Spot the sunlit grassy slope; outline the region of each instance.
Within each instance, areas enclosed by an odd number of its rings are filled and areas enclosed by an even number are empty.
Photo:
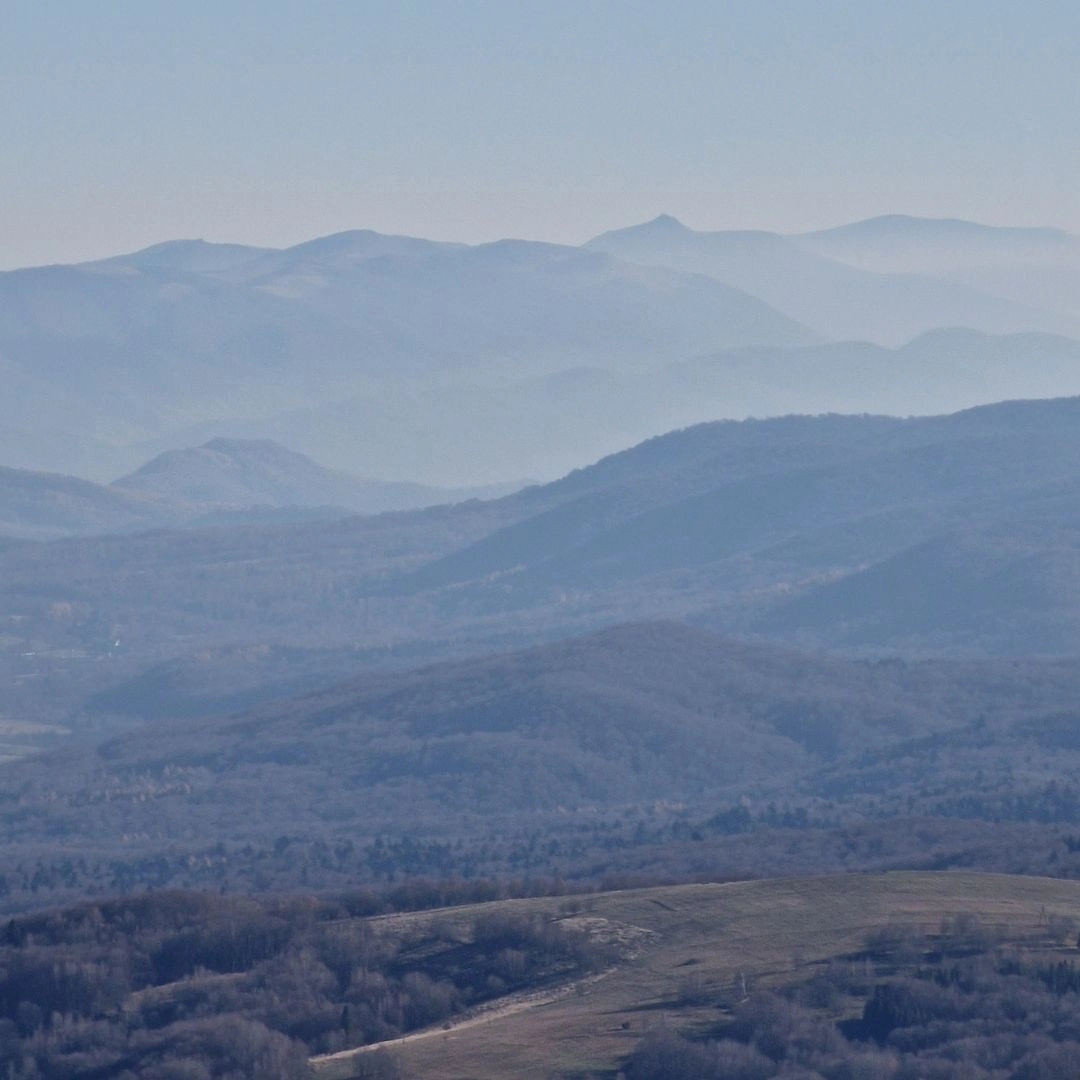
[[[986,874],[896,873],[678,886],[608,893],[582,899],[577,913],[564,897],[504,902],[508,908],[564,914],[597,933],[621,939],[622,958],[608,972],[557,992],[551,988],[454,1027],[414,1035],[391,1046],[406,1076],[437,1080],[499,1080],[596,1073],[616,1069],[650,1026],[667,1022],[682,1028],[716,1021],[717,1009],[685,1006],[685,987],[690,979],[719,999],[735,1000],[745,987],[783,985],[823,961],[862,950],[867,931],[890,924],[914,924],[935,932],[945,917],[968,913],[1014,937],[1035,933],[1054,916],[1080,916],[1080,882]],[[313,1062],[321,1080],[343,1080],[359,1073],[349,1054]],[[393,917],[383,922],[390,931],[396,922],[453,918],[467,909]]]

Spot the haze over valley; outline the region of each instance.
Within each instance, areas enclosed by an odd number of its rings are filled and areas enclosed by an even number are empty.
[[[1058,1080],[1076,1075],[1080,1051],[1080,245],[1075,5],[775,3],[325,4],[39,5],[4,6],[0,244],[0,1080]]]
[[[2,895],[13,912],[158,887],[252,893],[373,887],[394,907],[409,881],[556,881],[580,890],[621,883],[954,867],[1070,877],[1079,874],[1080,772],[1075,701],[1080,678],[1080,342],[1066,288],[1030,302],[1028,274],[1076,273],[1078,244],[1069,234],[890,216],[816,234],[700,233],[667,216],[572,247],[511,241],[470,247],[353,231],[282,250],[180,241],[89,264],[13,271],[0,276],[6,467],[0,470],[0,600]],[[289,1054],[352,1046],[349,1035],[293,1035]]]
[[[1080,239],[1052,230],[1017,230],[901,217],[874,220],[820,234],[699,233],[665,216],[647,224],[597,237],[580,248],[520,241],[467,246],[355,231],[314,240],[282,251],[183,240],[93,263],[0,273],[0,356],[11,392],[0,405],[0,459],[7,465],[111,482],[166,450],[199,446],[213,438],[271,439],[333,467],[381,480],[458,487],[550,478],[664,431],[716,418],[828,412],[937,413],[1014,397],[1051,397],[1080,392],[1076,361],[1080,319],[1066,295],[1047,294],[1041,307],[1022,300],[1015,284],[1050,265],[1063,275],[1080,273]],[[993,272],[999,285],[982,291],[959,280]],[[32,423],[21,403],[35,401]]]
[[[874,754],[907,755],[911,738],[961,738],[946,774],[962,769],[972,715],[953,704],[873,731],[867,708],[897,691],[863,686],[860,664],[943,662],[946,680],[972,680],[981,724],[999,693],[990,657],[1011,657],[1035,688],[1071,676],[1080,641],[1076,610],[1080,361],[1067,306],[1035,308],[1003,289],[978,301],[966,281],[989,269],[1073,266],[1078,246],[1069,234],[893,216],[814,234],[696,233],[669,217],[598,237],[581,248],[510,241],[470,247],[353,231],[283,250],[179,241],[91,264],[12,272],[0,277],[9,312],[5,361],[21,389],[4,399],[23,461],[39,452],[87,475],[111,456],[132,466],[109,482],[15,466],[0,471],[0,663],[8,684],[7,737],[8,776],[18,820],[41,821],[33,788],[55,767],[48,806],[95,804],[104,794],[209,767],[218,810],[199,825],[191,854],[230,835],[229,814],[266,791],[293,791],[285,822],[268,808],[254,842],[297,830],[311,842],[444,832],[448,812],[471,843],[507,791],[537,791],[537,805],[518,798],[515,828],[550,829],[550,813],[645,813],[657,801],[701,815],[746,799],[814,806],[816,775],[862,776]],[[399,686],[421,726],[443,713],[440,663],[458,664],[468,691],[412,765],[410,723],[367,731],[371,686]],[[723,658],[738,640],[769,657],[760,714],[734,719],[739,681]],[[614,680],[544,667],[565,640],[591,658],[600,646],[629,667]],[[105,859],[121,833],[175,845],[169,825],[114,828],[93,814],[83,819]],[[305,727],[302,718],[323,693],[359,728]],[[346,740],[371,771],[326,788]],[[356,822],[322,806],[326,791],[366,791]],[[822,664],[820,702],[783,686],[804,665]],[[728,673],[695,705],[685,663],[699,653],[698,669]],[[189,779],[153,815],[174,804],[191,829],[198,785]],[[1000,780],[1011,799],[1036,799],[1046,774]],[[235,750],[206,749],[228,714],[246,735]],[[247,763],[238,746],[266,747],[280,780]],[[283,427],[299,446],[315,442],[332,466],[274,440]],[[461,780],[447,787],[429,771],[434,760],[453,760]],[[485,657],[511,650],[524,666],[507,677]],[[713,738],[717,759],[694,781],[691,761]],[[647,438],[592,462],[582,447]],[[515,482],[469,487],[467,479],[520,469]],[[670,677],[627,689],[655,658]],[[1057,715],[1070,704],[1055,691],[1032,715]],[[437,471],[456,487],[391,478]],[[33,415],[40,443],[19,438],[14,424]],[[578,466],[553,482],[534,479],[569,458]],[[928,789],[905,812],[941,811]],[[52,444],[42,409],[72,437]],[[897,805],[883,779],[876,784],[878,810]],[[616,743],[589,728],[601,718],[620,732]],[[103,752],[104,770],[71,765]],[[31,853],[44,835],[36,824],[25,836]],[[659,732],[676,759],[656,758]],[[44,826],[64,851],[64,825]]]

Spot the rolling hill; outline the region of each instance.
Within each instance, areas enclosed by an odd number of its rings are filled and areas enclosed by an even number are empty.
[[[988,522],[957,523],[955,530],[916,544],[841,579],[817,585],[798,597],[780,603],[758,624],[780,638],[834,648],[873,647],[923,653],[960,651],[971,654],[1025,651],[1035,654],[1075,654],[1080,647],[1080,590],[1080,491],[1026,502],[1020,514],[1005,514]]]
[[[882,807],[936,807],[930,788],[947,777],[952,796],[1010,791],[1013,799],[1037,791],[1050,764],[1040,732],[1048,717],[1072,715],[1080,680],[1077,662],[1022,664],[864,661],[741,644],[675,623],[630,625],[534,649],[392,673],[372,673],[303,697],[265,703],[238,714],[148,726],[97,745],[52,753],[6,767],[1,819],[9,852],[34,849],[46,836],[54,851],[113,852],[123,835],[144,835],[140,850],[230,842],[269,844],[282,834],[326,841],[347,833],[357,840],[413,833],[451,842],[486,834],[495,818],[506,831],[637,819],[655,805],[677,806],[701,818],[727,805],[763,806],[771,799],[829,800],[835,816],[873,790]],[[1053,775],[1080,768],[1080,744],[1054,743]],[[1039,756],[1024,784],[1002,772],[1018,747]],[[913,747],[938,747],[912,773]],[[962,780],[970,760],[980,761],[979,782]],[[125,691],[136,698],[154,687],[135,683]],[[854,781],[874,774],[873,789]]]
[[[10,919],[0,949],[0,1001],[26,1001],[0,1052],[11,1067],[33,1052],[36,1067],[46,1075],[226,1075],[263,1080],[368,1080],[402,1076],[462,1080],[561,1080],[624,1073],[633,1080],[769,1080],[794,1076],[910,1076],[993,1080],[1009,1068],[1021,1078],[1070,1075],[1077,1054],[1075,972],[1070,960],[1077,902],[1076,882],[970,873],[889,873],[763,881],[717,882],[499,899],[490,882],[455,883],[441,893],[452,904],[431,911],[439,887],[245,898],[176,891],[101,900]],[[43,1023],[63,1006],[68,1023]],[[20,993],[36,985],[35,1011]],[[108,965],[109,979],[90,978]]]
[[[814,974],[860,963],[864,971],[875,970],[865,943],[875,935],[920,930],[940,942],[947,919],[996,935],[1036,963],[1059,963],[1067,954],[1046,931],[1048,912],[1070,926],[1079,900],[1075,883],[998,875],[895,873],[807,879],[679,886],[606,893],[583,899],[581,916],[561,916],[601,937],[621,934],[625,942],[620,958],[600,977],[579,980],[565,991],[519,995],[509,1006],[433,1027],[386,1047],[403,1073],[439,1080],[502,1080],[503,1076],[529,1080],[612,1073],[623,1067],[646,1033],[685,1031],[696,1040],[722,1033],[742,999],[746,1015],[773,1016],[778,1032],[774,1053],[780,1060],[803,1052],[812,1029],[823,1060],[829,1034],[805,1024],[806,1014],[784,1008],[785,998],[767,1002],[767,992],[824,985]],[[315,1076],[323,1080],[349,1080],[362,1075],[366,1051],[314,1057]],[[498,906],[507,913],[542,911],[554,918],[568,902],[557,898],[504,902]],[[400,915],[384,920],[388,934],[426,927],[454,910],[436,916]],[[726,1075],[774,1075],[771,1061],[736,1057]],[[891,1054],[872,1061],[873,1042],[853,1069],[896,1064]],[[882,982],[898,965],[883,957],[871,983]],[[688,1076],[676,1057],[660,1075]],[[757,989],[757,1002],[745,1001],[744,984]],[[750,1059],[760,1072],[734,1071]],[[461,909],[461,920],[486,908]],[[832,1029],[835,1018],[819,1005]],[[787,999],[810,1003],[793,991]],[[971,1046],[954,1048],[961,1056]],[[912,1052],[914,1070],[921,1060]]]
[[[258,507],[324,507],[369,514],[504,495],[513,485],[486,488],[446,489],[422,485],[371,480],[323,467],[305,455],[290,450],[270,440],[244,440],[216,438],[198,447],[166,452],[129,475],[112,482],[112,488],[197,507],[204,514],[214,510],[240,510]]]
[[[44,540],[81,533],[126,531],[158,527],[177,523],[178,517],[154,498],[111,488],[69,476],[18,469],[0,468],[0,535],[5,537]]]
[[[61,475],[0,468],[0,535],[36,540],[170,528],[343,517],[357,513],[372,514],[502,495],[520,485],[465,489],[441,489],[418,484],[379,482],[324,468],[311,459],[268,440],[215,440],[200,446],[161,454],[132,474],[106,485]]]
[[[1069,654],[1080,648],[1069,606],[1072,535],[1076,528],[1078,399],[993,405],[947,416],[910,419],[829,416],[705,424],[648,441],[555,481],[499,499],[332,523],[240,526],[15,546],[0,554],[0,616],[11,629],[3,659],[13,677],[38,671],[39,656],[110,656],[111,666],[80,667],[79,682],[92,678],[95,691],[196,650],[257,643],[297,648],[298,679],[315,651],[326,648],[371,664],[475,655],[641,618],[696,618],[717,629],[795,643],[967,654]],[[987,585],[977,608],[953,618],[943,609],[950,591],[927,584],[923,607],[918,606],[919,583],[943,580],[934,563],[959,542],[948,580],[961,596],[967,574]]]
[[[906,539],[925,539],[953,529],[977,514],[983,522],[1007,515],[1018,500],[1076,480],[1076,466],[1067,448],[1076,438],[1068,429],[1080,405],[1073,400],[988,407],[946,418],[900,421],[879,418],[795,418],[691,429],[610,459],[611,466],[632,472],[634,459],[677,447],[683,452],[668,468],[596,488],[587,483],[606,463],[542,490],[570,497],[422,568],[401,584],[416,590],[489,580],[491,591],[520,592],[524,602],[535,601],[537,589],[567,587],[600,591],[612,582],[628,583],[672,572],[723,566],[731,557],[752,556],[765,574],[769,563],[807,573],[836,568],[838,556],[850,565],[872,558],[885,542],[898,552]],[[713,456],[697,463],[686,459],[696,437],[709,441]],[[1055,504],[1049,503],[1043,525],[1051,529]]]
[[[8,392],[0,406],[0,457],[8,466],[112,479],[163,453],[221,438],[277,441],[340,469],[393,481],[455,487],[555,475],[663,431],[711,419],[826,411],[933,413],[1019,396],[1059,396],[1079,391],[1074,337],[1080,337],[1077,240],[1054,230],[1013,230],[895,217],[801,237],[762,232],[699,233],[665,217],[596,238],[580,248],[509,240],[474,247],[354,230],[278,250],[184,240],[88,264],[37,268],[0,274],[0,359]]]
[[[1067,396],[1080,391],[1080,345],[1072,339],[1044,334],[988,335],[969,330],[955,329],[928,332],[893,350],[860,341],[789,349],[749,349],[729,350],[671,366],[653,375],[648,390],[655,398],[681,404],[693,399],[702,404],[721,401],[730,414],[764,417],[800,413],[850,413],[883,412],[901,416],[937,414],[1006,400]]]

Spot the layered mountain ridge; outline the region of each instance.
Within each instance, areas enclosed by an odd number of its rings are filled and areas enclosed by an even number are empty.
[[[697,232],[666,217],[596,238],[580,248],[512,239],[473,246],[353,230],[279,250],[178,240],[92,263],[14,271],[0,275],[0,365],[8,392],[0,402],[0,460],[9,467],[62,472],[101,481],[130,472],[161,452],[203,444],[213,438],[272,439],[345,471],[442,487],[467,487],[529,476],[549,477],[665,430],[720,417],[820,411],[941,412],[1009,397],[1080,393],[1067,338],[1080,337],[1080,269],[1075,238],[1052,231],[1005,229],[898,217],[797,237],[759,231]],[[955,327],[990,336],[958,358],[933,335]]]

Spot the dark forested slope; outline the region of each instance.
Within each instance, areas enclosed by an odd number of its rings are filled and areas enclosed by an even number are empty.
[[[52,753],[5,769],[0,812],[8,844],[73,843],[108,849],[124,834],[157,845],[244,838],[266,842],[281,834],[362,836],[410,829],[458,837],[486,829],[494,814],[505,827],[556,820],[585,820],[621,809],[638,813],[657,800],[704,809],[746,798],[815,796],[820,772],[832,798],[846,799],[866,787],[845,788],[846,769],[863,770],[868,756],[928,739],[982,737],[1036,739],[1044,717],[1071,714],[1080,686],[1077,663],[971,664],[847,660],[737,643],[673,623],[631,625],[542,648],[396,674],[371,675],[304,698],[270,704],[238,716],[155,726],[108,741],[93,751]],[[950,766],[951,758],[934,756],[925,777]],[[887,768],[873,785],[882,798],[890,785]]]

